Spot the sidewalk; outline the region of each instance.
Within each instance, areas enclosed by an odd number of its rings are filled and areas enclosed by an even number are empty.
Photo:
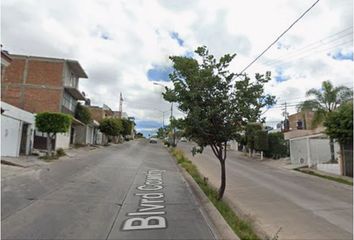
[[[66,156],[63,156],[58,159],[53,160],[49,162],[39,158],[39,156],[31,155],[22,156],[16,157],[11,157],[1,156],[1,179],[4,180],[8,178],[14,177],[25,174],[30,174],[57,161],[67,160],[86,155],[91,151],[97,149],[101,148],[101,146],[85,146],[85,147],[65,149]]]

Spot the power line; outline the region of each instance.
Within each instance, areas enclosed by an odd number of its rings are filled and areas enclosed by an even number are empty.
[[[301,52],[307,52],[310,50],[318,48],[329,44],[330,43],[336,42],[345,38],[348,36],[351,36],[352,38],[353,31],[351,31],[342,36],[338,38],[332,39],[326,42],[322,42],[325,40],[323,39],[318,41],[310,44],[299,49],[291,52],[282,56],[269,61],[267,61],[264,63],[262,64],[267,65],[271,65],[277,62],[281,61],[281,59],[287,58],[301,54]],[[313,47],[310,46],[314,46],[315,47]]]
[[[290,26],[277,37],[275,41],[274,41],[260,54],[250,63],[239,73],[241,74],[245,71],[255,62],[266,52],[286,33],[301,19],[321,0],[318,0],[314,2],[304,13],[300,15],[300,17],[295,20]],[[239,74],[238,76],[240,76]]]
[[[338,47],[348,45],[346,44],[351,43],[353,42],[353,38],[348,41],[342,42],[332,46],[328,46],[327,48],[321,49],[315,49],[323,46],[316,47],[302,53],[301,52],[292,56],[293,57],[288,57],[286,61],[279,60],[272,63],[266,64],[266,66],[272,66],[281,63],[280,65],[284,65],[284,63],[287,63],[291,61],[289,60],[300,59],[301,59],[311,54],[319,52],[328,51],[334,49]]]
[[[343,42],[339,44],[332,46],[331,46],[328,48],[323,49],[319,49],[315,51],[310,52],[310,51],[306,54],[301,56],[301,55],[291,58],[290,58],[286,61],[279,61],[271,64],[265,65],[269,67],[277,65],[277,67],[285,65],[290,63],[294,61],[294,60],[298,60],[306,57],[311,54],[312,55],[313,55],[317,53],[325,51],[329,51],[333,49],[335,49],[341,46],[345,46],[349,43],[353,43],[353,40],[348,41],[344,42]],[[256,71],[263,71],[263,69],[259,67],[255,69],[260,69]]]

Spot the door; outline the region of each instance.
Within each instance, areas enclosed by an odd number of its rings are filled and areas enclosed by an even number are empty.
[[[74,129],[75,128],[71,127],[70,136],[70,144],[73,144],[74,142]]]
[[[20,131],[20,125],[21,127],[20,121],[17,120],[6,116],[1,115],[1,156],[7,156],[16,157],[18,156],[18,152],[19,150],[18,145],[20,141],[21,132]]]
[[[20,154],[26,155],[25,154],[27,153],[26,149],[27,151],[27,142],[28,130],[29,124],[27,123],[23,123],[22,128],[21,136],[20,149]]]

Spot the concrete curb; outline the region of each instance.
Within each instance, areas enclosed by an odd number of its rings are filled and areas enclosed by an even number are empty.
[[[19,167],[24,168],[26,168],[26,166],[12,162],[13,161],[1,160],[1,164],[5,164],[6,165]]]
[[[317,174],[330,177],[336,178],[348,181],[353,183],[353,179],[350,177],[344,176],[333,174],[319,170],[305,167],[301,168],[298,168],[298,171],[308,174],[309,171],[311,171]],[[313,177],[317,177],[319,176],[315,176]],[[295,168],[294,170],[296,170]]]
[[[245,212],[242,208],[235,203],[225,194],[224,197],[224,201],[232,208],[236,215],[245,220],[250,222],[256,235],[261,239],[265,239],[266,240],[271,239],[275,239],[267,233],[261,226],[261,225],[257,223],[250,213]]]
[[[184,178],[187,182],[191,189],[194,195],[197,199],[201,207],[206,214],[210,224],[212,225],[212,229],[216,239],[233,240],[241,240],[233,231],[224,219],[223,217],[215,207],[210,201],[199,186],[189,174],[188,172],[177,164],[178,167]]]

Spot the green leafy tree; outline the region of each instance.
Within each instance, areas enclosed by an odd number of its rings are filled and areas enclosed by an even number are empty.
[[[306,96],[311,97],[315,99],[307,100],[298,105],[298,110],[303,112],[306,111],[314,111],[314,117],[312,123],[312,127],[317,127],[321,123],[325,121],[329,113],[333,112],[342,103],[352,98],[354,92],[350,88],[343,86],[334,87],[330,81],[323,81],[321,89],[311,89],[306,92]],[[334,162],[335,160],[333,139],[334,138],[330,137],[330,141],[331,161]]]
[[[337,110],[330,113],[327,117],[326,122],[325,120],[324,125],[326,128],[326,134],[335,139],[340,143],[343,144],[352,143],[353,141],[353,104],[352,102],[348,102],[343,104],[337,109]]]
[[[259,123],[258,123],[250,122],[252,123],[247,123],[245,129],[245,135],[246,145],[249,151],[250,155],[251,157],[252,155],[254,150],[256,150],[256,142],[257,132],[261,131],[262,127],[263,126]]]
[[[158,128],[157,133],[157,137],[163,139],[161,138],[165,138],[167,135],[168,131],[168,127],[165,126],[164,128],[162,127]]]
[[[136,134],[136,138],[143,138],[143,136],[144,138],[143,133],[139,132],[137,133]]]
[[[47,156],[51,156],[52,154],[52,139],[55,139],[57,133],[64,133],[68,131],[71,125],[72,119],[73,118],[69,115],[61,113],[44,112],[36,114],[35,119],[35,123],[36,127],[39,131],[47,133]]]
[[[177,102],[179,110],[185,113],[185,118],[180,121],[185,136],[193,140],[198,144],[198,148],[193,148],[193,153],[202,152],[205,146],[210,146],[213,152],[220,162],[221,170],[221,183],[218,194],[220,200],[225,192],[226,180],[225,162],[227,154],[226,146],[228,141],[236,138],[237,132],[242,130],[246,122],[252,119],[258,119],[260,116],[260,109],[274,103],[274,97],[263,94],[263,84],[270,80],[269,72],[266,76],[257,74],[255,81],[250,81],[246,74],[238,76],[242,78],[233,85],[233,81],[236,75],[228,70],[229,65],[235,55],[226,54],[218,60],[212,55],[210,55],[206,47],[200,47],[195,51],[200,58],[200,62],[192,58],[177,56],[171,56],[174,70],[169,76],[175,87],[172,89],[166,87],[166,91],[163,95],[165,100],[172,102]]]
[[[353,158],[352,152],[353,150],[353,104],[351,101],[341,105],[336,111],[329,113],[323,125],[326,127],[326,132],[332,139],[336,139],[340,143],[342,167],[342,174],[348,176],[353,176],[352,166]]]
[[[275,133],[269,133],[268,136],[268,149],[264,151],[266,157],[270,157],[276,159],[280,158],[281,157],[285,157],[289,155],[289,150],[288,143],[285,139],[284,141],[284,135],[282,132],[279,132]]]
[[[101,132],[111,137],[118,136],[122,133],[123,129],[123,125],[121,119],[113,118],[104,118],[100,124],[99,128]]]
[[[82,122],[82,123],[87,124],[91,122],[91,114],[88,108],[84,106],[80,103],[78,103],[76,107],[75,114],[75,118]]]
[[[268,134],[267,132],[263,130],[260,130],[256,132],[255,139],[255,150],[260,151],[264,151],[268,150],[269,145],[268,140]]]
[[[121,119],[122,123],[123,131],[122,129],[122,134],[123,136],[130,135],[132,131],[134,125],[132,124],[134,124],[131,120],[127,119]]]

